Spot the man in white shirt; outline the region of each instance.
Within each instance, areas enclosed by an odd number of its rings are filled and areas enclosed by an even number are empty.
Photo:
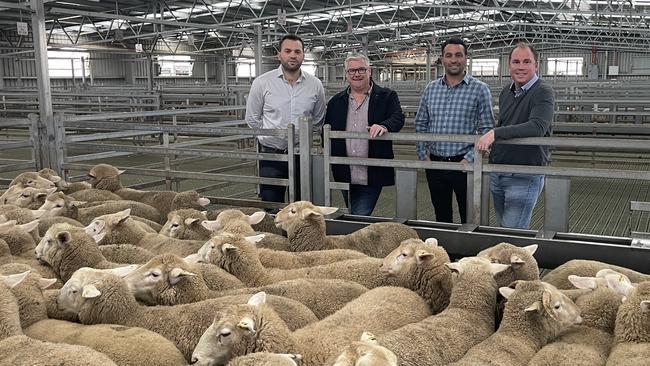
[[[274,129],[286,129],[290,123],[294,125],[297,132],[303,126],[299,126],[299,119],[304,116],[312,120],[316,128],[322,124],[326,110],[324,89],[320,80],[314,76],[300,70],[304,57],[304,44],[301,38],[295,35],[286,35],[280,40],[278,58],[281,64],[278,68],[262,74],[253,81],[247,101],[246,116],[246,122],[251,128]],[[261,160],[259,166],[259,173],[260,177],[281,178],[288,179],[288,166],[287,162]],[[258,136],[260,152],[265,153],[287,153],[287,142],[286,137],[274,136]],[[284,202],[286,187],[260,184],[260,196],[263,201]],[[297,168],[293,175],[297,186],[299,186],[299,172]],[[299,159],[296,154],[295,167],[299,167]],[[299,134],[295,133],[297,143]]]

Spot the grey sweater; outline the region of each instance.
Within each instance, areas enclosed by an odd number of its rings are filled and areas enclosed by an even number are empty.
[[[540,79],[522,96],[515,98],[508,84],[502,91],[499,99],[500,115],[498,125],[495,129],[495,142],[490,153],[489,163],[519,165],[546,165],[550,158],[549,147],[534,145],[510,145],[498,144],[498,140],[526,137],[541,137],[550,136],[552,132],[551,124],[553,119],[554,109],[554,93],[552,88]]]

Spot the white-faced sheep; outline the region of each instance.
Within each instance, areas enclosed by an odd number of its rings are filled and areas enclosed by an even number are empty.
[[[92,235],[104,234],[103,239],[99,243],[103,245],[114,244],[133,244],[148,250],[154,254],[171,253],[184,257],[197,252],[202,247],[205,242],[203,241],[181,240],[167,237],[157,233],[152,233],[142,228],[140,224],[131,218],[129,209],[117,213],[104,215],[94,219],[86,228],[86,232]]]
[[[337,262],[318,266],[293,269],[265,268],[259,258],[255,245],[251,241],[257,240],[258,236],[250,237],[228,234],[218,234],[204,245],[200,253],[207,252],[210,263],[214,263],[235,276],[248,286],[261,286],[286,280],[301,278],[323,278],[348,280],[356,282],[368,288],[393,285],[397,284],[396,280],[378,270],[383,260],[371,257]]]
[[[476,256],[485,258],[494,263],[501,263],[509,266],[507,269],[497,274],[495,278],[499,287],[504,287],[517,280],[525,280],[530,281],[535,280],[539,280],[539,270],[537,262],[533,256],[539,245],[531,245],[523,247],[516,246],[509,243],[503,242],[479,252]]]
[[[561,334],[552,342],[543,347],[530,361],[529,366],[560,366],[564,365],[587,366],[604,366],[606,362],[612,346],[613,335],[617,312],[623,297],[607,287],[605,278],[572,276],[570,280],[577,288],[583,288],[593,290],[573,300],[580,310],[582,323],[574,326]]]
[[[584,277],[592,277],[596,276],[597,272],[603,269],[610,269],[626,276],[634,283],[638,283],[646,281],[650,281],[650,275],[634,271],[630,269],[601,262],[588,260],[571,260],[554,269],[542,277],[542,280],[555,286],[559,289],[570,289],[574,287],[568,279],[568,276],[573,275]]]
[[[341,353],[332,366],[398,366],[397,356],[390,350],[380,345],[376,337],[372,333],[364,332],[361,336],[359,341],[356,341],[351,344]]]
[[[86,182],[68,182],[58,175],[54,170],[48,168],[44,168],[37,172],[42,177],[51,181],[55,184],[58,190],[67,194],[70,194],[89,189],[92,188],[90,184]]]
[[[17,176],[10,182],[9,186],[17,185],[21,187],[45,188],[47,189],[52,188],[56,188],[55,183],[49,180],[42,177],[36,172],[23,172]]]
[[[22,269],[18,272],[23,272],[26,270],[31,270],[35,271],[45,278],[57,278],[57,276],[53,269],[47,265],[41,263],[32,257],[33,258],[18,257],[12,256],[8,246],[4,240],[0,240],[0,265],[4,265],[13,264],[26,266],[27,269]],[[53,284],[53,288],[60,288],[64,282],[57,280],[54,286]]]
[[[113,192],[124,199],[141,202],[149,205],[155,208],[165,217],[170,212],[176,209],[187,208],[193,208],[200,209],[210,203],[209,199],[201,197],[195,192],[185,194],[171,191],[143,191],[123,187],[119,177],[124,171],[107,164],[99,164],[90,169],[88,174],[93,188],[102,189]],[[177,199],[180,194],[181,197]]]
[[[21,225],[16,225],[16,221],[12,220],[0,225],[0,239],[4,240],[8,245],[13,256],[17,256],[31,258],[33,257],[33,250],[35,249],[36,245],[33,235],[25,231],[25,228]]]
[[[161,234],[173,238],[185,240],[208,240],[211,236],[212,232],[203,226],[202,222],[206,220],[205,211],[200,211],[193,209],[181,209],[170,212],[167,216],[167,220],[159,232]]]
[[[123,280],[115,275],[107,275],[88,283],[82,276],[78,278],[74,276],[67,282],[61,290],[57,300],[59,307],[78,314],[81,324],[97,324],[106,323],[140,327],[151,330],[172,341],[183,354],[187,360],[190,360],[192,352],[204,332],[210,325],[213,320],[215,309],[219,309],[246,301],[247,296],[232,296],[207,300],[195,303],[169,307],[165,306],[148,307],[138,304]],[[315,316],[303,305],[294,301],[280,297],[274,297],[273,306],[283,313],[283,318],[291,322],[298,328],[316,320]]]
[[[113,361],[103,354],[86,347],[56,344],[35,340],[24,335],[20,326],[19,311],[15,297],[8,288],[17,285],[28,273],[9,276],[0,276],[0,290],[0,364],[5,365],[23,366],[60,364],[70,366],[79,366],[92,364],[99,365],[116,365]]]
[[[265,211],[258,211],[250,215],[248,215],[237,209],[226,209],[221,211],[214,221],[204,221],[200,224],[212,232],[210,233],[221,232],[243,235],[248,236],[255,235],[256,233],[252,226],[260,222],[268,216]],[[289,240],[286,236],[270,233],[265,233],[264,238],[258,244],[259,247],[283,251],[290,251]]]
[[[253,229],[258,232],[272,233],[277,235],[286,236],[286,232],[276,226],[274,219],[271,215],[267,214],[260,222],[252,225]],[[215,220],[222,211],[233,208],[238,210],[247,215],[252,215],[261,210],[259,208],[251,207],[234,207],[230,208],[225,208],[217,210],[212,211],[208,211],[207,216],[207,220]]]
[[[616,319],[614,335],[614,344],[607,362],[608,366],[624,365],[629,366],[638,366],[647,365],[650,358],[650,282],[646,281],[633,285],[625,275],[610,274],[606,276],[609,287],[627,298],[619,308]]]
[[[8,188],[0,197],[0,201],[4,204],[11,204],[19,207],[36,210],[45,202],[47,196],[55,192],[57,188],[51,188],[47,189],[45,188],[23,187],[15,185]]]
[[[209,287],[202,275],[205,271],[195,265],[190,265],[180,258],[171,254],[163,254],[157,256],[149,262],[128,275],[125,280],[129,288],[138,300],[149,305],[175,305],[201,301],[207,299],[230,295],[252,294],[263,291],[269,294],[281,296],[293,299],[302,303],[309,307],[319,319],[331,314],[343,307],[346,303],[367,291],[366,287],[350,281],[319,279],[300,279],[280,282],[265,286],[254,288],[244,288],[240,281],[225,272],[228,277]],[[212,272],[219,267],[207,266]],[[228,278],[234,279],[230,284]]]
[[[222,311],[218,311],[212,324],[203,335],[192,356],[197,365],[206,365],[225,364],[230,358],[256,352],[288,352],[302,354],[304,366],[324,365],[331,361],[351,342],[357,340],[364,331],[381,334],[407,324],[418,321],[430,315],[427,304],[415,293],[407,289],[395,287],[381,287],[369,291],[349,303],[345,307],[328,317],[292,333],[270,307],[265,305],[264,293],[255,294],[246,305],[231,306]]]
[[[503,264],[491,263],[486,259],[478,257],[466,257],[455,263],[446,263],[454,275],[453,286],[448,307],[440,313],[416,323],[410,324],[378,337],[380,344],[397,354],[401,366],[416,366],[425,364],[433,366],[444,365],[459,360],[470,348],[486,339],[494,332],[496,297],[498,286],[493,276],[509,267]]]
[[[42,213],[42,217],[64,216],[72,218],[87,226],[94,218],[107,214],[115,213],[126,209],[130,209],[132,214],[155,222],[160,222],[161,218],[160,212],[154,208],[148,205],[139,202],[122,200],[118,201],[111,201],[93,206],[84,208],[78,207],[85,202],[80,201],[76,201],[61,192],[57,192],[50,195],[39,209]]]
[[[286,206],[276,215],[275,220],[277,226],[287,231],[291,251],[303,251],[333,249],[352,249],[360,251],[370,256],[382,258],[386,256],[404,240],[419,237],[414,229],[402,224],[390,222],[373,223],[351,234],[330,236],[326,235],[324,216],[335,212],[338,208],[316,206],[307,201],[297,201]]]
[[[505,366],[526,365],[543,346],[569,327],[581,322],[578,307],[568,298],[552,286],[538,281],[517,281],[515,289],[503,287],[499,290],[503,296],[508,299],[505,310],[504,317],[498,330],[484,341],[473,347],[465,354],[461,360],[451,364],[455,366],[473,366],[479,364],[485,364]]]
[[[406,240],[384,259],[380,269],[387,274],[396,278],[399,285],[410,289],[416,292],[425,299],[430,305],[432,313],[436,314],[445,309],[448,305],[452,287],[451,270],[444,264],[450,262],[449,256],[443,248],[439,246],[436,239],[430,238],[425,241],[414,239]]]
[[[313,267],[347,260],[356,259],[369,258],[364,254],[355,250],[343,249],[321,250],[317,251],[301,252],[291,252],[268,249],[269,248],[258,248],[257,252],[260,260],[263,266],[269,268],[288,269],[295,269],[307,267]],[[214,234],[215,239],[211,238],[201,247],[197,253],[185,258],[189,261],[217,264],[215,255],[210,253],[215,244],[219,244],[223,238],[229,237],[227,233]],[[250,235],[251,240],[258,240],[267,234]]]
[[[95,238],[92,237],[85,232],[83,228],[72,227],[65,224],[56,224],[47,231],[46,234],[35,249],[37,259],[50,265],[60,279],[66,281],[71,277],[74,272],[83,267],[88,267],[102,269],[116,268],[126,266],[125,264],[118,264],[107,261],[100,250]]]

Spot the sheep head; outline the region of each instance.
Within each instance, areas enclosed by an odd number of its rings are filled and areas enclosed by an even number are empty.
[[[86,233],[96,238],[96,242],[99,243],[104,236],[111,236],[113,232],[117,230],[119,226],[125,223],[130,217],[130,208],[125,210],[111,214],[103,215],[96,218],[87,226],[84,229]]]
[[[42,217],[53,217],[58,216],[77,217],[77,213],[80,206],[87,202],[83,201],[77,201],[61,192],[56,192],[51,194],[46,198],[44,203],[39,207],[38,211],[42,213]]]
[[[239,210],[235,209],[226,209],[219,213],[215,220],[210,221],[205,219],[201,224],[204,228],[213,232],[221,230],[232,232],[236,232],[249,234],[253,234],[254,232],[252,225],[257,224],[263,220],[266,214],[264,211],[259,211],[249,215],[245,214]]]
[[[202,197],[198,192],[194,191],[185,191],[177,194],[173,199],[171,205],[172,210],[184,209],[188,209],[203,210],[206,206],[210,204],[210,200],[206,197]]]
[[[145,264],[129,274],[124,279],[129,289],[134,295],[136,299],[148,305],[169,305],[164,299],[174,299],[177,292],[177,287],[181,287],[185,282],[199,275],[192,272],[190,265],[181,258],[175,255],[167,253],[155,256]]]
[[[277,227],[286,231],[288,231],[293,226],[303,221],[309,221],[313,220],[323,224],[324,226],[324,216],[332,214],[339,209],[335,207],[317,206],[308,201],[297,201],[288,205],[277,213],[274,220]]]
[[[397,357],[393,352],[379,344],[375,336],[365,331],[361,336],[359,341],[354,342],[344,349],[343,353],[338,357],[332,366],[398,366]]]
[[[161,229],[160,234],[174,238],[181,239],[196,239],[194,232],[204,237],[208,235],[208,230],[203,227],[202,223],[206,218],[206,213],[204,210],[203,212],[191,209],[174,210],[168,214],[168,219]]]
[[[68,188],[69,186],[68,182],[67,182],[52,169],[46,168],[41,169],[37,172],[40,176],[53,182],[59,190],[64,190]]]
[[[507,243],[503,242],[479,252],[476,256],[485,258],[494,263],[508,264],[510,268],[496,276],[497,284],[502,287],[508,285],[514,281],[519,280],[525,280],[530,281],[539,279],[539,269],[536,261],[533,256],[539,246],[535,244],[524,247],[520,247]]]
[[[56,300],[58,310],[73,314],[79,314],[83,305],[87,299],[93,299],[99,297],[101,294],[98,283],[107,278],[114,277],[121,279],[129,273],[137,268],[137,264],[118,268],[101,270],[92,268],[84,267],[77,270],[64,285],[60,290]]]
[[[402,279],[408,279],[412,278],[415,272],[424,269],[438,267],[448,268],[443,264],[449,262],[449,258],[446,252],[443,248],[438,246],[437,242],[434,238],[430,238],[425,241],[418,239],[408,239],[404,241],[386,257],[384,259],[380,268],[384,272]]]
[[[12,204],[18,207],[33,209],[37,208],[45,202],[46,197],[56,191],[56,188],[47,188],[22,187],[18,185],[14,185],[9,187],[1,197],[0,195],[0,201],[4,204]]]
[[[16,177],[11,181],[10,186],[17,185],[23,188],[28,187],[49,189],[50,188],[56,188],[55,183],[49,180],[42,177],[36,172],[23,172]]]
[[[264,328],[262,313],[266,305],[266,295],[263,291],[252,296],[246,305],[230,306],[216,314],[213,322],[201,337],[193,352],[191,360],[193,365],[215,365],[226,364],[231,358],[253,352],[273,350],[255,349],[256,342]]]
[[[92,188],[108,190],[109,191],[114,192],[122,188],[119,176],[125,172],[124,170],[120,170],[111,165],[105,164],[99,164],[92,167],[88,173],[89,178]]]
[[[462,276],[465,272],[470,271],[483,271],[492,274],[493,276],[503,271],[507,270],[510,266],[505,264],[495,263],[490,262],[488,259],[481,257],[463,257],[459,261],[451,263],[446,263],[446,265],[452,272],[457,274],[458,276]]]
[[[241,266],[246,266],[248,261],[257,259],[259,261],[253,246],[258,242],[264,238],[264,234],[245,237],[237,234],[221,233],[214,236],[203,245],[199,250],[197,254],[198,259],[197,262],[214,264],[219,266],[229,272],[235,268]],[[245,255],[240,251],[244,251],[251,255]]]

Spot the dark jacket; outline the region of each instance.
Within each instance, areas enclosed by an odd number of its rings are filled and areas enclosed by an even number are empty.
[[[498,127],[494,128],[496,145],[494,144],[490,153],[489,163],[517,165],[534,165],[538,166],[547,165],[550,159],[549,146],[531,145],[514,145],[498,144],[499,141],[515,138],[532,137],[546,137],[552,135],[552,124],[554,112],[554,92],[550,85],[540,79],[523,95],[515,99],[509,85],[502,90],[499,98],[500,114]]]
[[[374,82],[369,100],[368,113],[368,125],[379,124],[387,128],[388,132],[399,132],[404,124],[404,116],[397,93],[390,89],[381,87]],[[349,101],[349,95],[346,88],[331,98],[327,105],[325,124],[330,124],[333,131],[345,131]],[[368,184],[386,186],[395,185],[394,169],[389,167],[380,167],[368,166]],[[392,141],[382,141],[371,139],[369,143],[369,158],[394,159]],[[335,181],[350,183],[350,170],[348,165],[332,164],[332,170]],[[345,139],[331,139],[331,156],[347,156]]]

